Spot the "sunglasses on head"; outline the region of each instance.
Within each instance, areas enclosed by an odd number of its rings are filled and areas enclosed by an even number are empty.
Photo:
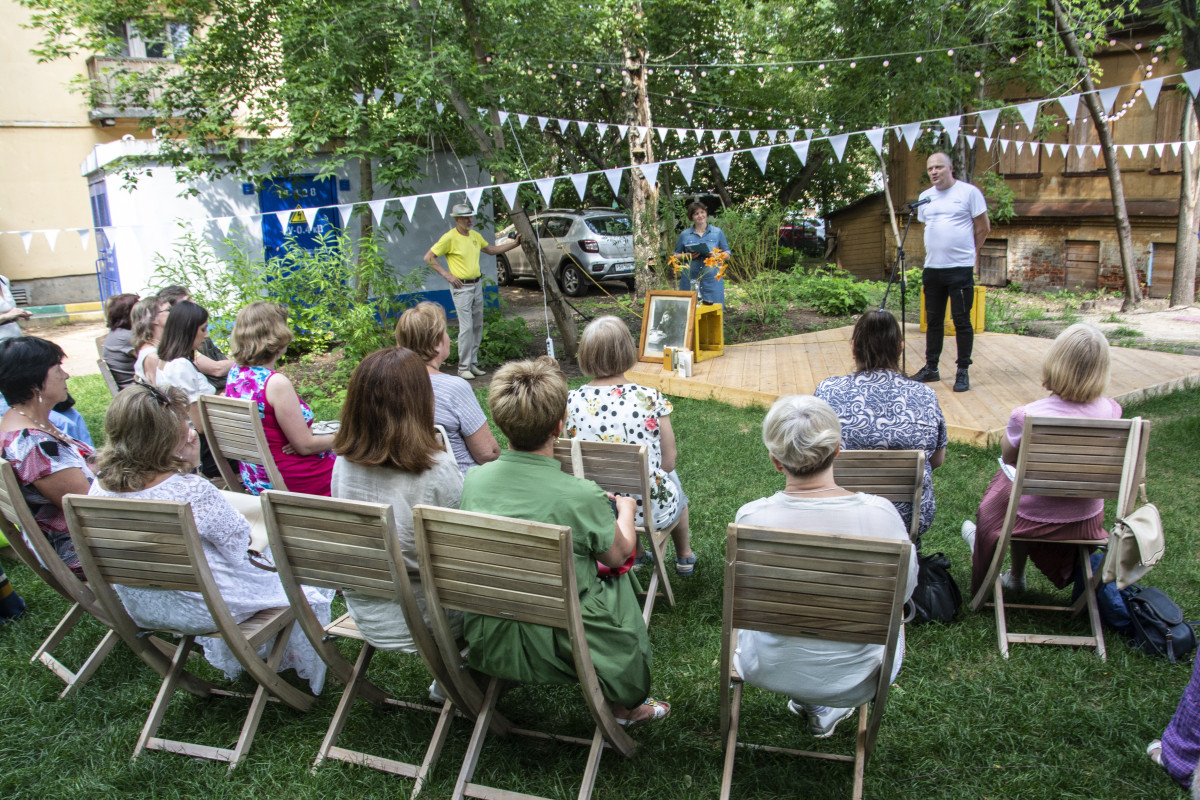
[[[164,407],[170,407],[171,401],[167,394],[162,391],[158,387],[139,378],[135,378],[135,383],[140,386],[144,387],[159,404]]]

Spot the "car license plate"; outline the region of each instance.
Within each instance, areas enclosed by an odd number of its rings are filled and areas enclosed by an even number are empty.
[[[627,272],[633,272],[634,268],[634,264],[631,262],[622,262],[614,265],[613,271],[618,273]]]

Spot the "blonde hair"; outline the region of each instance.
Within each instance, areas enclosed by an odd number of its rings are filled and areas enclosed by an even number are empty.
[[[1108,384],[1110,367],[1108,341],[1100,330],[1087,323],[1075,323],[1058,335],[1046,355],[1042,365],[1043,387],[1067,402],[1087,403],[1101,396]]]
[[[625,323],[615,316],[607,315],[598,318],[587,325],[583,332],[578,353],[578,362],[581,370],[585,375],[601,378],[606,378],[624,373],[637,363],[637,350],[632,337]]]
[[[841,438],[841,427],[837,415],[826,401],[807,395],[792,395],[779,398],[770,409],[763,423],[763,442],[771,456],[781,463],[789,474],[800,477],[817,473],[829,467],[837,453]]]
[[[508,439],[511,447],[519,451],[532,451],[544,445],[553,434],[555,426],[565,418],[568,391],[566,378],[556,362],[546,355],[537,359],[509,363],[497,370],[490,387],[489,405],[494,421]]]
[[[130,311],[131,327],[131,342],[132,348],[136,353],[142,346],[154,342],[154,326],[162,303],[156,295],[151,295],[138,301]]]
[[[282,355],[294,336],[287,324],[288,311],[283,305],[260,301],[246,306],[238,313],[230,335],[230,355],[239,366],[264,366]]]
[[[190,473],[193,466],[178,456],[187,416],[188,399],[184,392],[176,387],[160,390],[137,382],[123,389],[111,402],[104,419],[106,442],[97,455],[94,464],[97,478],[104,489],[115,492],[132,492],[144,489],[149,481],[160,474],[170,472]]]
[[[411,350],[419,356],[423,362],[428,362],[435,357],[447,328],[445,311],[442,306],[428,301],[424,301],[404,311],[397,322],[395,330],[395,339],[398,346]]]

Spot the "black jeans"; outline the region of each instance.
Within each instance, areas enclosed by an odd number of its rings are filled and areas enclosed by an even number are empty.
[[[973,276],[974,268],[969,266],[946,268],[925,268],[922,273],[927,324],[926,345],[926,363],[936,369],[943,349],[945,309],[948,300],[956,333],[958,369],[965,369],[970,366],[973,343],[973,329],[971,323],[974,289]]]

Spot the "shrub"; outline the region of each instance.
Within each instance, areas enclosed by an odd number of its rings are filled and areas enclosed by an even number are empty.
[[[499,309],[490,308],[485,311],[483,335],[477,360],[480,365],[486,368],[498,366],[508,361],[527,357],[530,346],[534,339],[534,333],[528,327],[524,319],[518,316],[505,317]],[[456,337],[451,335],[451,347],[448,360],[458,362],[458,346]]]
[[[790,275],[796,301],[815,308],[823,314],[833,316],[842,316],[859,313],[868,305],[868,285],[855,280],[845,272],[838,270],[823,270],[812,272],[795,271]]]

